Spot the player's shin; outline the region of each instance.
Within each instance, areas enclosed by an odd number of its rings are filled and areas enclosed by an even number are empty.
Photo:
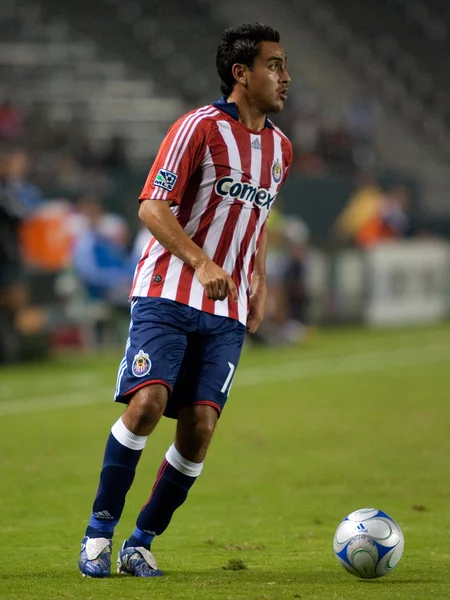
[[[106,445],[99,486],[93,507],[93,511],[85,534],[90,538],[99,537],[111,538],[122,513],[125,502],[126,495],[133,481],[137,465],[148,436],[138,436],[128,430],[120,418],[113,426]]]
[[[154,536],[163,533],[169,524],[175,510],[184,503],[190,489],[203,468],[203,462],[195,463],[184,458],[172,444],[167,452],[164,460],[160,468],[148,502],[143,508],[136,522],[136,528],[128,541],[129,546],[141,546],[149,549]]]

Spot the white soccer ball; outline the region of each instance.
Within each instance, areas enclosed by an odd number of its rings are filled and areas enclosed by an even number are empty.
[[[392,518],[382,511],[372,508],[364,508],[351,513],[341,522],[336,531],[333,546],[336,558],[348,572],[357,577],[367,579],[379,578],[393,570],[400,560],[404,546],[404,536],[399,526]]]

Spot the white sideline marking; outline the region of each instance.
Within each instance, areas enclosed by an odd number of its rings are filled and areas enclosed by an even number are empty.
[[[435,345],[394,348],[387,350],[345,355],[341,355],[334,357],[303,359],[282,364],[276,364],[245,368],[237,372],[234,388],[255,386],[267,383],[272,383],[352,373],[361,373],[389,369],[418,366],[446,361],[450,362],[450,344]],[[58,393],[35,396],[31,399],[0,403],[0,416],[29,413],[36,413],[52,410],[99,404],[105,404],[105,396],[110,396],[112,405],[113,385],[94,387],[90,381],[89,389],[76,391],[65,394]]]
[[[431,345],[422,347],[405,347],[373,352],[323,358],[316,358],[276,365],[269,365],[262,367],[247,368],[236,375],[236,386],[250,386],[264,383],[289,381],[321,376],[377,371],[385,369],[406,367],[434,363],[446,360],[450,361],[450,345]]]
[[[62,373],[55,373],[51,381],[49,380],[36,379],[33,383],[33,388],[39,397],[51,394],[52,390],[59,383],[67,388],[75,387],[76,388],[84,387],[91,388],[96,386],[98,382],[98,376],[92,373],[81,373],[73,374],[68,376]],[[20,387],[20,374],[14,384],[6,384],[0,382],[0,398],[5,397],[7,394],[12,396],[23,395],[23,388]]]

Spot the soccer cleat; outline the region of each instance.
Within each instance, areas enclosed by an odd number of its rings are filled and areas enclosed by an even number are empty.
[[[86,536],[82,539],[81,546],[81,550],[78,565],[82,575],[85,577],[100,578],[108,577],[110,574],[111,562],[112,540],[104,538],[90,538]]]
[[[150,551],[143,547],[127,547],[127,539],[123,544],[121,550],[119,551],[117,563],[117,572],[123,574],[130,574],[139,577],[151,577],[162,576],[163,574],[158,568],[155,559]]]

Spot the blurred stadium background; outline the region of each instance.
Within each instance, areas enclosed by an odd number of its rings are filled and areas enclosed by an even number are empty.
[[[220,33],[228,25],[258,20],[278,27],[288,56],[292,84],[285,111],[274,119],[294,143],[294,167],[271,219],[268,270],[270,293],[267,319],[256,340],[266,345],[307,341],[309,332],[317,326],[350,322],[379,327],[444,321],[450,313],[450,136],[449,3],[445,0],[252,0],[218,3],[211,0],[109,0],[66,2],[51,0],[1,0],[0,15],[0,362],[18,362],[64,348],[85,349],[123,344],[128,319],[126,298],[136,257],[146,238],[137,221],[137,197],[167,126],[186,111],[220,96],[214,58]]]

